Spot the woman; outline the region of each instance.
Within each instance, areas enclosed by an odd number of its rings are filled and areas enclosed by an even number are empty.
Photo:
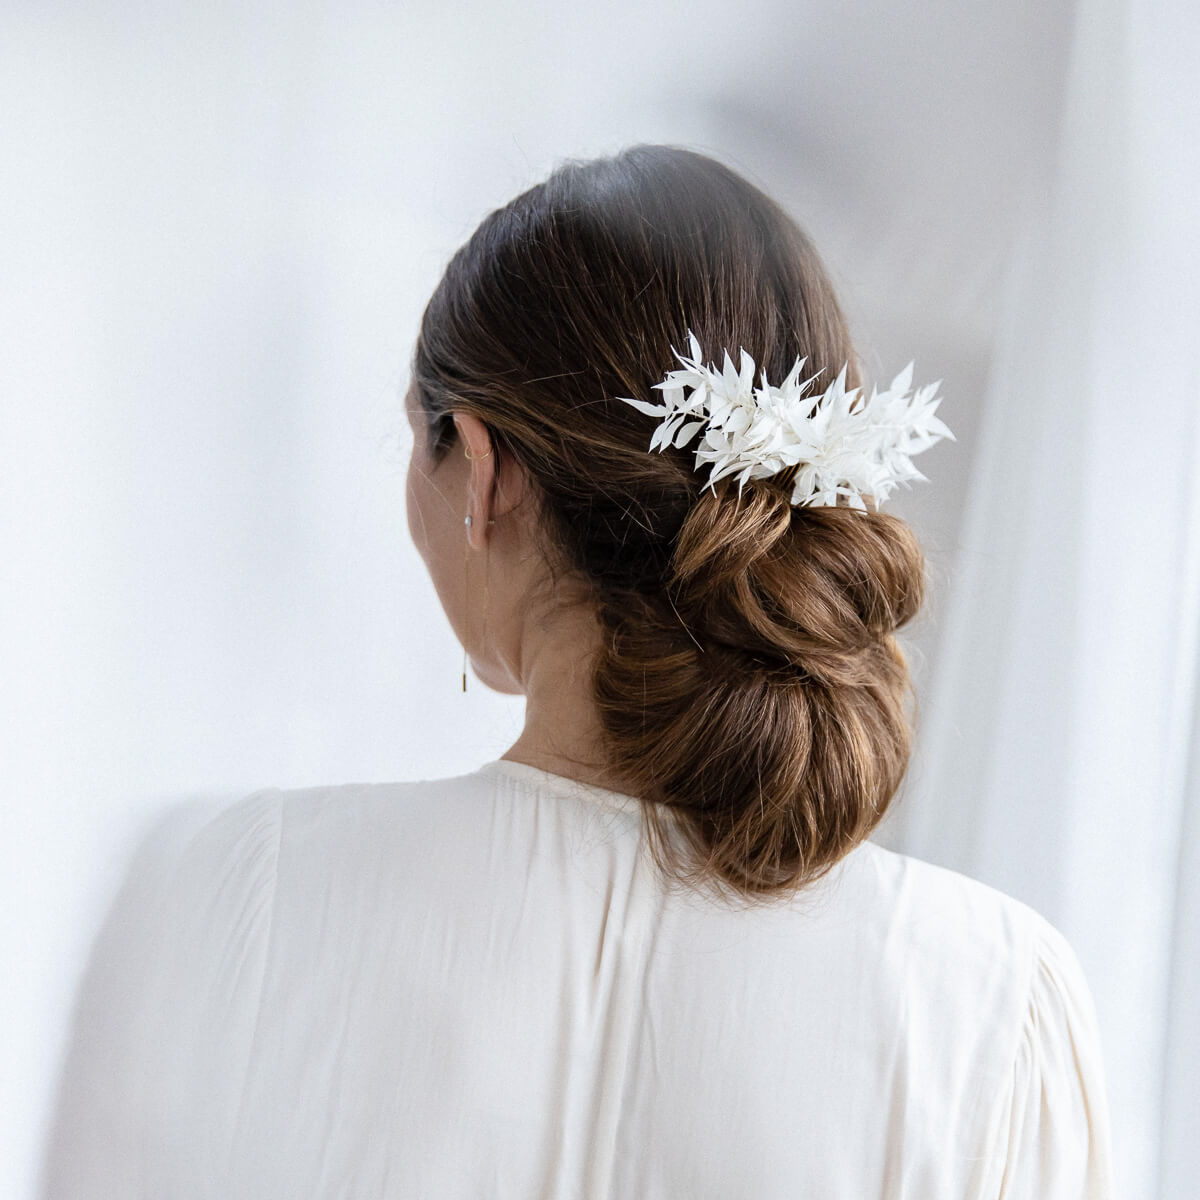
[[[798,457],[815,410],[798,402],[800,365],[835,404],[860,383],[846,324],[814,248],[779,206],[723,165],[685,150],[641,145],[609,159],[569,164],[486,219],[449,265],[423,316],[406,404],[415,439],[407,493],[410,530],[453,626],[483,683],[528,698],[525,729],[503,756],[454,779],[256,793],[186,837],[115,918],[96,957],[49,1158],[48,1196],[747,1197],[1076,1198],[1112,1195],[1107,1115],[1095,1015],[1080,964],[1062,935],[1028,907],[978,882],[869,843],[909,760],[908,671],[893,635],[921,605],[924,563],[911,530],[877,503],[905,466],[876,474],[876,495]],[[796,419],[783,443],[753,438],[773,398],[788,397]]]

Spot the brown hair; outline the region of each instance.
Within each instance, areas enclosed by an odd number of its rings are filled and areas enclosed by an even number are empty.
[[[919,610],[924,590],[924,558],[910,527],[894,515],[845,507],[797,507],[777,481],[717,482],[715,495],[693,466],[695,447],[646,452],[655,422],[617,398],[659,399],[655,390],[694,331],[706,362],[745,346],[772,381],[782,380],[800,354],[827,382],[848,362],[846,387],[862,382],[847,325],[821,261],[806,234],[776,203],[738,174],[704,155],[673,147],[640,145],[609,158],[569,163],[486,218],[451,260],[425,311],[413,358],[413,381],[429,422],[429,450],[438,462],[456,439],[451,411],[472,412],[489,426],[497,455],[513,454],[533,481],[551,577],[563,571],[585,582],[606,635],[594,664],[593,691],[608,760],[638,787],[658,867],[689,882],[707,881],[742,899],[794,893],[823,875],[878,824],[900,784],[910,754],[909,669],[892,634]]]

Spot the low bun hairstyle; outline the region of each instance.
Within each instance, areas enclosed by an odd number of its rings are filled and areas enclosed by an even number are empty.
[[[789,490],[771,479],[707,486],[708,470],[694,471],[694,447],[647,452],[654,422],[617,397],[651,398],[692,330],[707,362],[745,346],[771,380],[781,380],[799,355],[828,381],[847,363],[847,388],[862,384],[847,325],[821,261],[805,233],[775,202],[733,171],[700,154],[668,146],[635,146],[613,157],[567,164],[486,218],[449,264],[425,311],[413,358],[413,384],[428,420],[428,449],[437,463],[455,442],[452,411],[472,412],[490,428],[495,452],[516,457],[532,481],[551,579],[565,573],[584,582],[605,633],[591,669],[606,758],[643,798],[654,861],[669,875],[744,899],[795,893],[824,874],[877,826],[899,786],[910,754],[909,673],[894,633],[920,609],[924,590],[924,559],[911,529],[895,515],[853,508],[792,506]]]

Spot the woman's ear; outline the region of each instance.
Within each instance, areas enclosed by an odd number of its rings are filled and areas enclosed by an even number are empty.
[[[467,494],[472,523],[468,536],[472,545],[482,549],[489,527],[517,507],[524,495],[528,480],[523,466],[507,455],[502,462],[487,425],[473,414],[455,412],[453,418],[470,471]]]
[[[481,549],[486,545],[488,528],[495,518],[493,511],[495,486],[496,454],[486,425],[472,414],[455,412],[453,418],[460,445],[452,452],[462,455],[467,469],[466,502],[466,515],[471,518],[466,534],[468,543],[474,548]]]
[[[454,412],[453,419],[459,437],[471,458],[479,460],[493,450],[490,432],[485,424],[477,417],[470,413]]]

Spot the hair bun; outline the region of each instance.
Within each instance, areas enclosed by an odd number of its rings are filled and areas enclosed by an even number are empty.
[[[731,487],[723,494],[704,490],[680,531],[672,563],[671,599],[682,620],[717,642],[769,663],[784,663],[827,684],[862,683],[861,653],[896,631],[919,610],[924,590],[924,559],[909,525],[889,514],[844,507],[796,508],[780,489],[748,487],[739,498]]]

